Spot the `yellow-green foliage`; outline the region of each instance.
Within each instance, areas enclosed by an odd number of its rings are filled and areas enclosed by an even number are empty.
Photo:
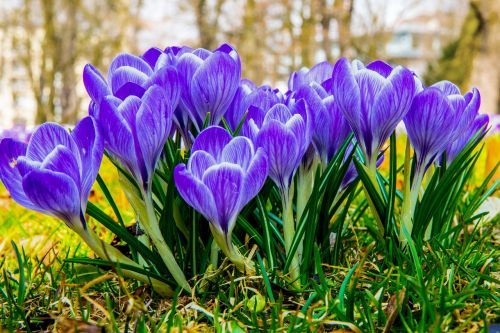
[[[75,234],[60,221],[55,218],[29,210],[15,203],[10,197],[4,186],[0,182],[0,257],[6,255],[14,257],[10,244],[12,240],[23,247],[28,255],[42,257],[53,248],[57,251],[63,251],[69,248],[75,250],[76,246],[80,243],[79,254],[85,254],[89,251],[85,244],[80,242],[80,238]],[[125,223],[131,225],[134,221],[134,215],[123,193],[120,188],[116,169],[109,160],[105,159],[100,169],[100,173],[118,206]],[[95,183],[89,200],[100,207],[108,214],[116,219],[99,186]],[[88,218],[90,227],[95,229],[105,241],[110,241],[112,237],[107,230],[95,224],[92,219]]]

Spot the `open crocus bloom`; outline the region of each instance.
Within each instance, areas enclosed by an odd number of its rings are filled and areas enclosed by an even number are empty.
[[[89,193],[97,175],[103,154],[103,146],[102,141],[93,118],[87,117],[80,121],[71,134],[63,127],[54,123],[46,123],[40,126],[33,134],[27,144],[10,139],[5,139],[0,142],[0,177],[14,200],[24,207],[57,217],[62,220],[73,229],[86,230],[86,225],[83,217],[86,207]]]
[[[232,247],[231,236],[238,214],[247,203],[258,194],[266,179],[268,172],[267,159],[262,148],[255,150],[252,142],[246,137],[232,137],[226,130],[220,127],[212,126],[201,132],[194,142],[187,165],[183,164],[177,165],[174,171],[174,178],[176,186],[180,194],[185,201],[204,216],[210,223],[211,230],[217,243],[227,256],[241,270],[247,269],[245,261],[237,250]]]
[[[114,247],[101,241],[95,233],[87,227],[84,214],[86,209],[89,193],[98,173],[103,154],[103,144],[95,120],[91,117],[86,117],[79,122],[70,134],[64,127],[54,123],[46,123],[40,126],[33,134],[27,144],[10,139],[5,139],[0,142],[0,178],[15,201],[26,208],[56,217],[63,221],[84,240],[91,249],[102,259],[139,268],[141,267]],[[172,294],[171,288],[163,283],[133,270],[123,269],[125,275],[153,285],[154,289],[164,295]]]

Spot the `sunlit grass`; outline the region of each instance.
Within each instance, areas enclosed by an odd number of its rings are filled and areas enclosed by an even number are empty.
[[[12,202],[3,186],[0,190],[0,303],[0,326],[37,330],[57,326],[60,331],[67,331],[77,326],[82,330],[99,325],[116,332],[129,330],[162,332],[174,328],[191,332],[222,329],[236,331],[250,329],[267,331],[286,330],[295,332],[346,329],[354,331],[389,331],[393,325],[408,330],[425,330],[420,317],[425,307],[435,316],[424,320],[436,323],[432,330],[476,331],[486,323],[498,320],[500,293],[498,216],[478,226],[464,224],[462,229],[457,229],[457,242],[445,250],[436,244],[418,250],[426,256],[413,257],[410,253],[401,267],[395,265],[388,269],[383,264],[383,255],[374,251],[373,242],[362,227],[350,225],[343,240],[345,251],[340,266],[329,266],[316,262],[316,275],[309,277],[303,293],[292,292],[280,285],[269,282],[267,274],[259,270],[255,276],[247,277],[240,275],[227,262],[212,273],[195,277],[196,294],[169,299],[161,299],[152,295],[152,291],[132,281],[125,281],[113,272],[106,273],[90,266],[65,263],[65,259],[81,256],[92,256],[88,249],[72,232],[56,219],[29,211]],[[126,226],[134,223],[134,215],[119,185],[116,171],[108,160],[101,167],[101,174],[119,207]],[[486,139],[485,149],[476,167],[473,182],[467,186],[472,191],[498,162],[500,139],[499,135]],[[108,214],[115,217],[97,184],[90,199]],[[112,241],[113,235],[90,220],[90,225],[98,231],[106,241]],[[399,152],[404,151],[404,137],[399,138]],[[398,313],[403,305],[408,309],[403,317]],[[18,254],[11,242],[17,244]],[[492,181],[500,179],[498,173]],[[387,172],[384,164],[381,172]],[[404,305],[398,299],[406,299]],[[259,256],[255,262],[261,263]]]

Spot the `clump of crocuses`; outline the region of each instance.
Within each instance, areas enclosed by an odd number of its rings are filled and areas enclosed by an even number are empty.
[[[128,265],[130,269],[122,270],[127,276],[152,284],[160,293],[169,294],[172,288],[163,282],[146,277],[135,270],[150,264],[147,258],[135,257],[135,261],[99,239],[87,222],[86,211],[88,198],[105,152],[117,168],[122,187],[146,236],[139,240],[144,247],[157,252],[178,286],[189,292],[193,284],[188,282],[186,269],[196,272],[197,262],[192,261],[189,267],[184,262],[188,256],[196,259],[202,238],[210,236],[197,234],[197,211],[210,226],[212,249],[220,250],[242,273],[255,274],[257,266],[245,251],[237,234],[250,231],[268,259],[258,263],[261,269],[276,270],[276,258],[288,263],[288,275],[296,286],[306,269],[303,257],[311,257],[311,253],[304,253],[308,225],[314,222],[305,210],[321,205],[328,210],[321,213],[321,229],[329,232],[313,240],[319,248],[336,236],[332,227],[335,211],[345,198],[357,195],[355,178],[363,176],[363,189],[384,242],[388,234],[386,228],[398,231],[403,250],[407,243],[420,193],[425,190],[424,176],[436,168],[455,163],[463,150],[483,136],[487,129],[488,117],[479,113],[480,95],[477,88],[463,95],[454,83],[443,81],[427,87],[411,70],[378,60],[365,65],[357,60],[339,59],[336,63],[322,62],[309,69],[303,67],[290,75],[286,92],[242,78],[242,63],[234,47],[223,44],[213,50],[171,46],[165,49],[151,48],[141,55],[119,54],[111,63],[105,77],[90,64],[83,68],[83,81],[89,95],[89,116],[82,119],[71,132],[56,123],[41,124],[26,143],[7,138],[0,141],[0,177],[14,200],[27,208],[56,217],[81,236],[94,252],[103,259]],[[402,208],[399,219],[387,218],[380,206],[388,203],[385,180],[377,169],[384,158],[388,140],[403,121],[408,135]],[[414,169],[410,170],[410,143],[413,148]],[[189,210],[189,222],[182,214]],[[333,202],[323,203],[325,196]],[[274,257],[273,250],[283,255]],[[325,193],[313,193],[322,188]],[[270,236],[276,241],[269,245]],[[329,167],[340,165],[335,171]],[[257,235],[261,229],[265,237]],[[256,223],[255,216],[263,220]]]

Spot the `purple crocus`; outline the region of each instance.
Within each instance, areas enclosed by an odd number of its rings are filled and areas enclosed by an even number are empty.
[[[97,175],[103,154],[103,147],[102,140],[94,120],[90,117],[86,117],[79,122],[70,134],[64,127],[54,123],[46,123],[40,126],[33,134],[27,144],[9,138],[3,139],[0,143],[0,178],[15,201],[26,208],[59,218],[72,228],[77,230],[86,229],[84,216],[90,191]]]
[[[210,223],[210,227],[217,243],[227,256],[242,270],[248,269],[247,264],[241,255],[232,245],[231,236],[238,214],[247,203],[258,194],[268,175],[268,165],[265,153],[262,148],[255,149],[253,143],[246,137],[232,137],[225,129],[215,126],[211,126],[202,131],[195,140],[191,150],[191,155],[187,164],[179,164],[174,170],[174,179],[177,189],[184,200],[204,216]]]
[[[124,255],[114,247],[102,241],[86,224],[85,213],[90,191],[98,173],[103,154],[103,143],[95,120],[91,117],[86,117],[79,122],[70,134],[64,127],[54,123],[44,123],[33,134],[27,144],[8,138],[0,140],[0,178],[16,202],[25,207],[60,219],[83,239],[90,248],[102,259],[142,269],[143,267]],[[163,282],[129,269],[124,268],[120,271],[125,275],[152,285],[154,289],[163,295],[172,295],[172,289]]]
[[[358,61],[351,64],[343,57],[336,62],[333,73],[332,89],[335,99],[356,136],[358,142],[364,154],[366,164],[371,172],[375,172],[377,156],[383,145],[409,110],[416,88],[414,75],[408,70],[399,66],[394,68],[380,61],[373,62],[365,67]]]
[[[311,142],[312,134],[312,128],[310,112],[308,107],[304,100],[300,100],[289,108],[283,104],[277,104],[273,106],[266,112],[261,126],[256,136],[255,142],[258,147],[262,147],[267,152],[269,164],[269,174],[271,178],[280,189],[282,193],[288,192],[293,177],[305,153]],[[258,124],[254,123],[251,125],[257,129]]]
[[[474,136],[480,132],[481,134],[486,132],[488,126],[489,120],[489,116],[486,114],[477,114],[475,118],[470,125],[466,128],[464,132],[459,132],[459,137],[446,148],[446,154],[447,164],[449,165],[458,155]]]
[[[479,91],[475,88],[464,96],[461,95],[459,90],[454,84],[444,81],[425,89],[416,95],[410,110],[404,119],[409,139],[413,147],[415,152],[417,176],[422,176],[425,171],[445,150],[450,145],[468,130],[472,126],[477,115],[480,104],[480,96]]]
[[[237,92],[225,116],[232,131],[234,131],[240,123],[244,115],[249,109],[251,107],[258,108],[261,114],[263,114],[272,106],[278,103],[283,103],[284,99],[280,91],[267,85],[263,85],[258,87],[251,81],[247,79],[242,79]]]
[[[150,87],[154,85],[160,86],[164,91],[167,97],[167,101],[174,110],[177,105],[180,97],[179,81],[176,69],[170,61],[164,61],[160,64],[159,59],[163,59],[159,53],[162,50],[154,49],[150,49],[141,57],[125,53],[121,54],[114,58],[108,70],[107,79],[102,76],[95,67],[88,63],[84,68],[83,79],[85,87],[94,104],[99,106],[104,97],[111,95],[121,100],[125,100],[128,96],[136,96],[141,98]]]
[[[288,88],[290,91],[294,91],[305,85],[309,87],[312,83],[321,84],[331,79],[334,66],[328,62],[320,62],[312,67],[311,69],[303,68],[298,71],[291,74],[288,83]]]
[[[163,238],[155,214],[151,187],[153,174],[172,126],[173,111],[176,107],[180,92],[177,71],[170,63],[175,60],[175,55],[165,58],[159,49],[150,49],[141,58],[128,54],[121,54],[113,60],[108,71],[107,81],[90,65],[85,66],[83,75],[85,86],[92,100],[88,111],[94,117],[102,131],[104,146],[111,157],[122,166],[124,170],[132,176],[140,187],[138,192],[126,176],[121,178],[122,186],[141,223],[142,227],[150,238],[177,283],[185,289],[191,290],[181,269],[174,258],[172,252]],[[162,65],[161,59],[166,59]]]
[[[322,62],[312,67],[310,70],[305,69],[295,72],[290,76],[289,83],[289,88],[291,92],[290,101],[304,99],[307,103],[310,109],[313,122],[313,134],[312,141],[314,146],[324,165],[331,159],[350,134],[351,129],[331,92],[332,88],[332,74],[334,66],[328,62]]]
[[[241,65],[239,56],[234,48],[228,44],[223,44],[212,52],[204,49],[197,49],[191,52],[184,53],[178,58],[177,67],[182,87],[180,105],[183,111],[187,113],[190,117],[197,130],[201,130],[208,112],[210,115],[209,125],[218,125],[228,109],[238,89],[241,73]]]
[[[145,191],[149,191],[152,175],[170,131],[172,120],[172,110],[164,91],[159,85],[153,85],[145,92],[141,98],[133,95],[126,97],[124,101],[112,96],[106,96],[100,103],[99,107],[93,108],[92,113],[102,130],[105,148],[136,180],[142,186]]]

